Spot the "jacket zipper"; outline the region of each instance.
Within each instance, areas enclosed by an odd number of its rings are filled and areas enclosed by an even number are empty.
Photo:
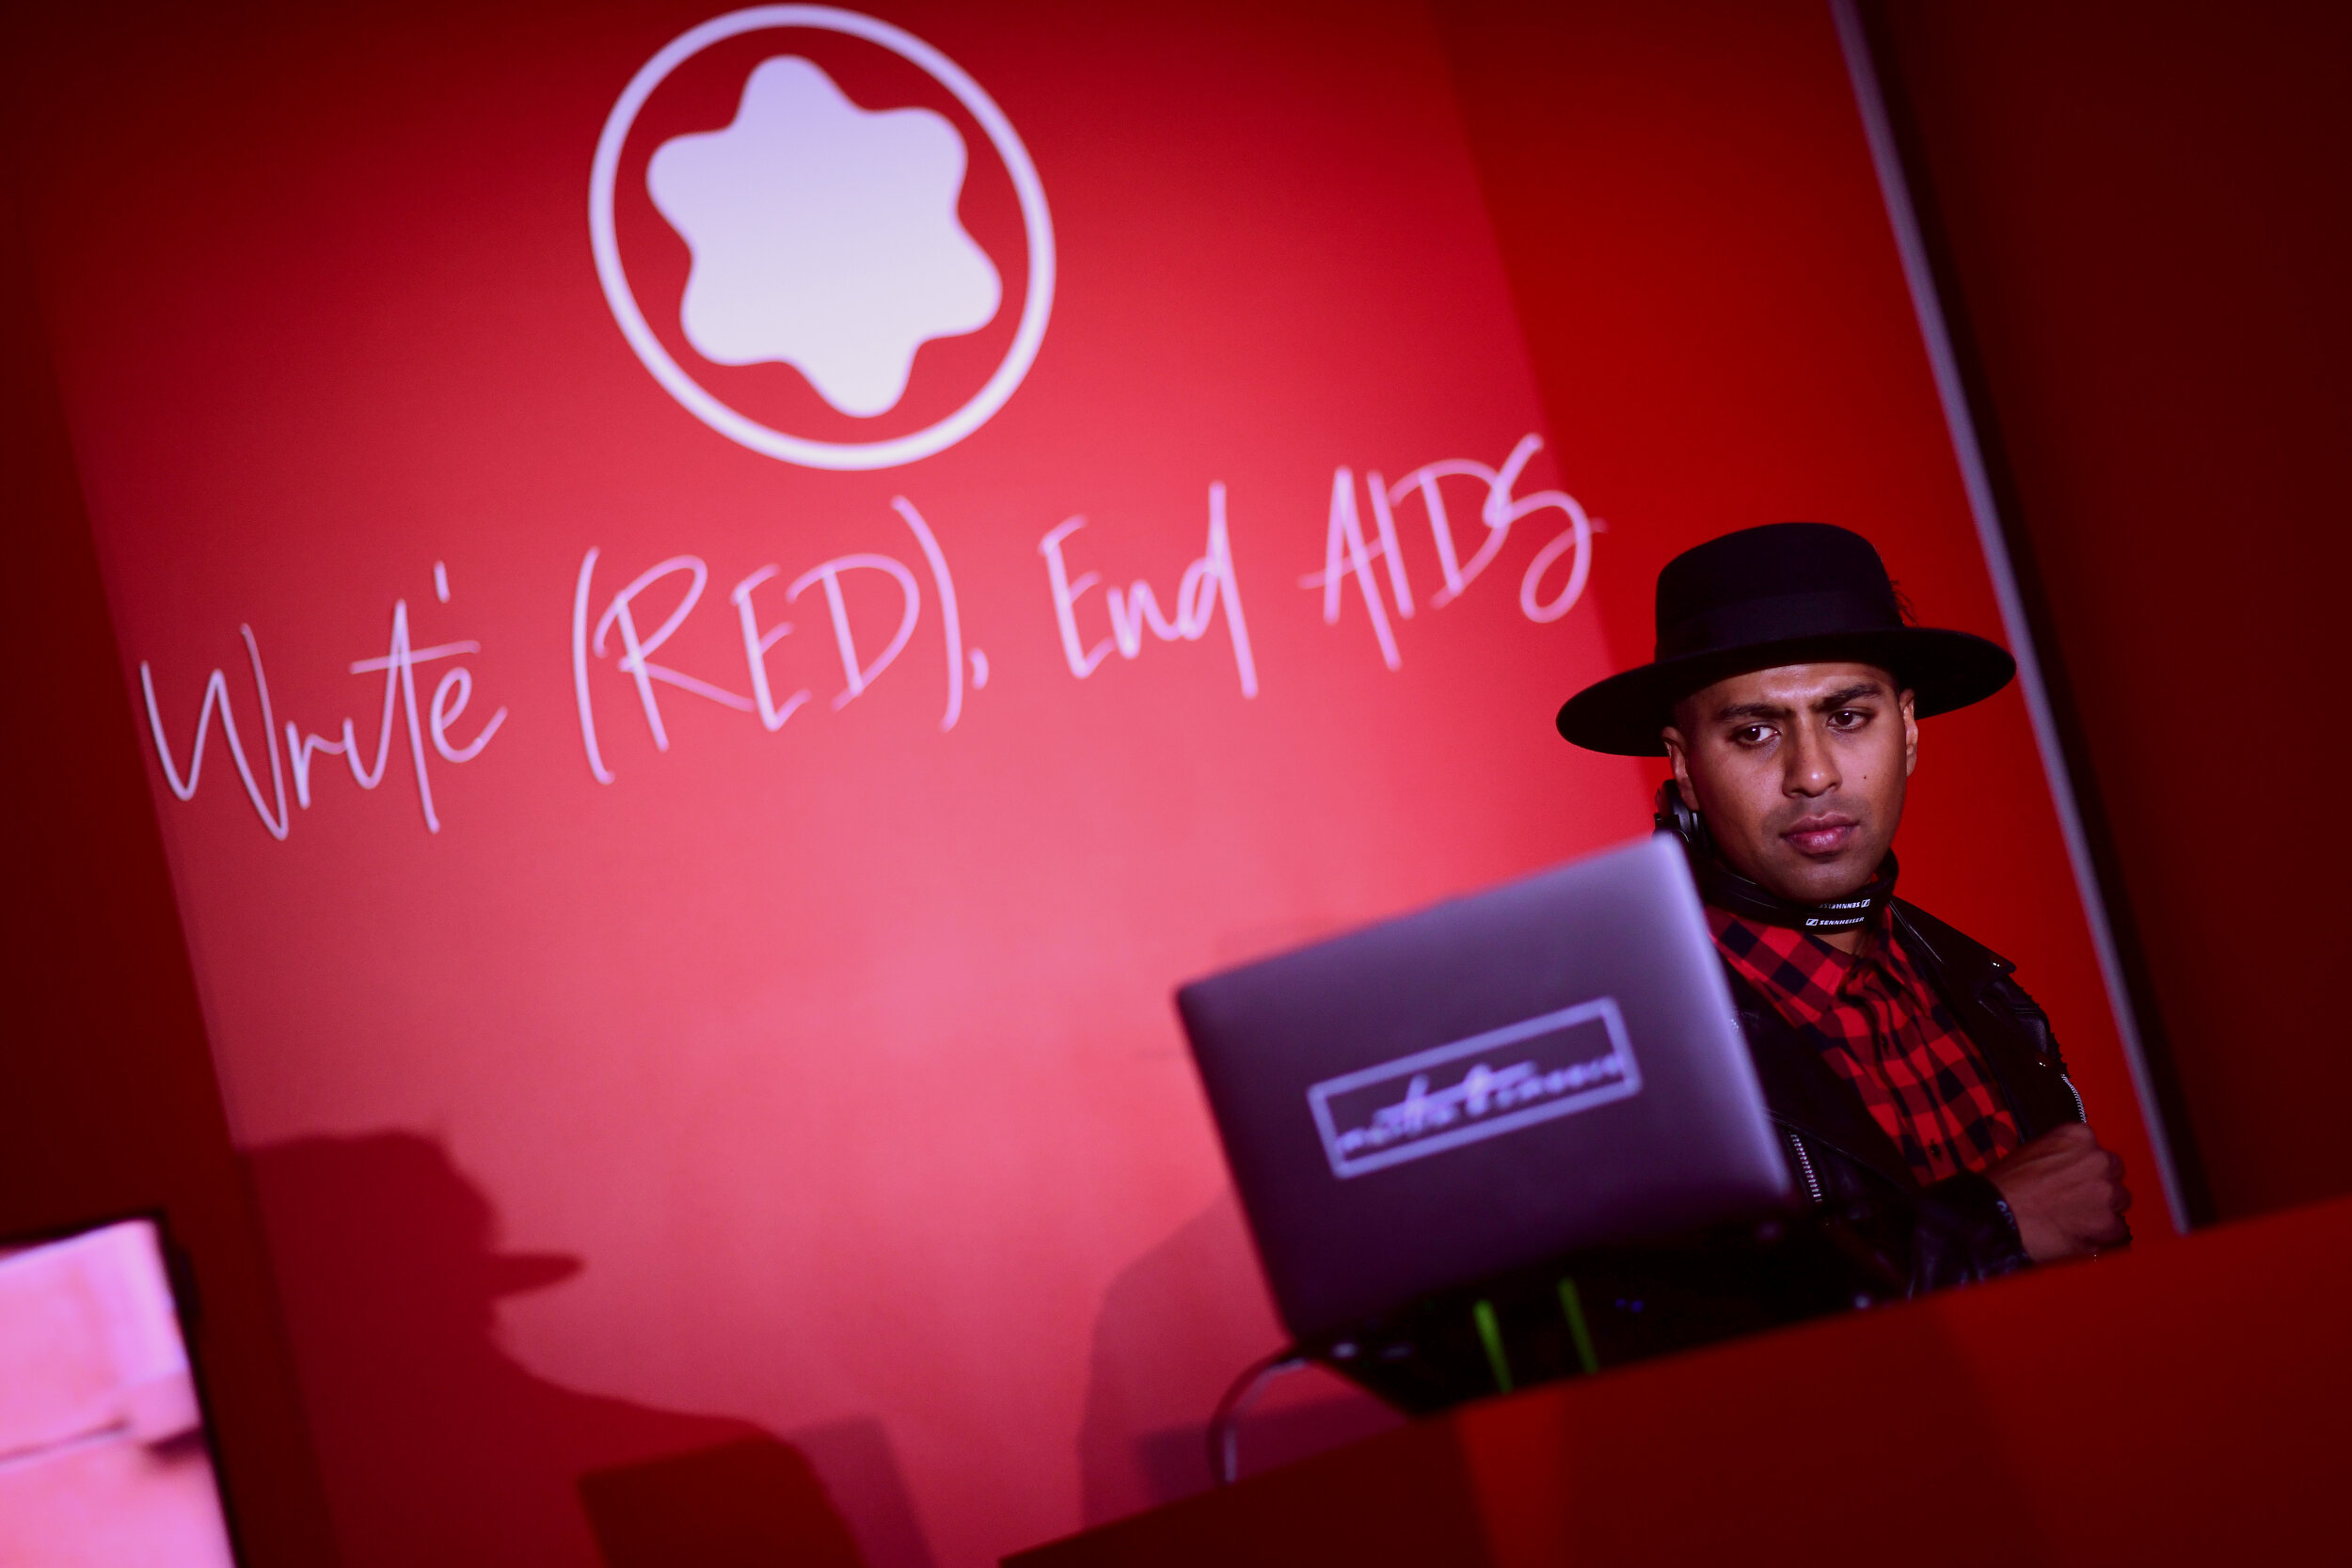
[[[2072,1082],[2071,1077],[2060,1070],[2060,1081],[2067,1088],[2075,1107],[2077,1123],[2088,1124],[2087,1109],[2078,1090]]]
[[[1804,1180],[1813,1202],[1817,1206],[1824,1205],[1825,1200],[1813,1165],[1799,1135],[1794,1131],[1787,1131],[1785,1136],[1798,1162]]]

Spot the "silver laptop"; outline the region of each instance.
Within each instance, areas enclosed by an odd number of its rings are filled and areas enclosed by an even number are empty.
[[[1292,1334],[1308,1343],[1430,1296],[1585,1248],[1763,1217],[1788,1205],[1789,1180],[1681,847],[1662,835],[1184,986],[1176,998],[1277,1304]]]

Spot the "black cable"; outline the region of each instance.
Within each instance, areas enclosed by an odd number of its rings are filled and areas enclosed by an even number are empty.
[[[1286,1346],[1248,1365],[1229,1386],[1214,1412],[1206,1431],[1209,1468],[1213,1485],[1229,1485],[1238,1479],[1239,1462],[1236,1423],[1266,1384],[1274,1378],[1307,1366],[1309,1358],[1293,1346]]]

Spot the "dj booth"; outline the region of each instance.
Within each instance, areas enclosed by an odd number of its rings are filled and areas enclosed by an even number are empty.
[[[2343,1332],[2344,1304],[2352,1298],[2352,1199],[2343,1199],[2084,1264],[2060,1267],[1484,1402],[1005,1560],[1011,1568],[1138,1568],[1339,1563],[1498,1568],[1573,1563],[1982,1562],[1994,1539],[2004,1561],[2026,1563],[2344,1560],[2338,1497],[2352,1439],[2352,1346]]]

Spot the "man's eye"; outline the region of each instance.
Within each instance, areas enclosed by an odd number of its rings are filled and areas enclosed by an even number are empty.
[[[1867,721],[1868,715],[1859,710],[1847,709],[1836,712],[1830,716],[1831,728],[1843,730],[1855,728]]]
[[[1772,733],[1769,727],[1761,725],[1748,725],[1735,731],[1732,736],[1735,743],[1746,746],[1760,745],[1769,738]]]

